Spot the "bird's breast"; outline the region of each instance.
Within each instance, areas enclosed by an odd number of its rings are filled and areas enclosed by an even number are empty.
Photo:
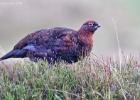
[[[80,40],[80,46],[82,51],[79,52],[81,52],[85,55],[89,55],[92,49],[93,45],[93,36],[91,35],[87,36],[81,36],[79,40]]]

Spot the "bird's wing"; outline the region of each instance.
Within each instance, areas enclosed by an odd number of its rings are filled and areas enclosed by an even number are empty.
[[[74,34],[72,33],[74,32],[70,33],[71,31],[67,32],[69,31],[63,32],[65,33],[61,32],[64,34],[56,34],[55,38],[54,36],[49,38],[46,44],[42,45],[38,45],[34,46],[35,45],[30,45],[23,49],[31,51],[36,51],[34,52],[35,54],[33,55],[39,56],[40,56],[40,55],[45,57],[46,56],[50,56],[50,57],[59,55],[63,55],[73,52],[75,52],[78,46],[77,42],[78,40],[77,41],[77,36]]]
[[[14,49],[22,49],[27,46],[30,45],[38,46],[42,45],[40,46],[45,46],[47,50],[48,49],[52,48],[57,49],[66,49],[74,46],[76,41],[76,39],[75,35],[76,31],[70,29],[58,27],[56,28],[50,29],[46,29],[35,32],[28,35],[20,41],[14,46]]]
[[[50,35],[50,30],[48,29],[42,29],[44,30],[40,30],[35,32],[28,35],[17,43],[14,47],[14,49],[22,49],[28,45],[38,45],[45,42],[43,41],[47,41],[49,38],[51,34]]]
[[[75,48],[77,48],[77,38],[75,34],[74,35],[73,31],[67,31],[63,34],[62,34],[57,38],[52,41],[51,41],[47,43],[51,46],[48,46],[53,49],[51,50],[53,50],[57,53],[62,53],[62,54],[70,51],[74,49]]]

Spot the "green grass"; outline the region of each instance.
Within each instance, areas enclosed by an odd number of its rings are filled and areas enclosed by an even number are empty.
[[[94,57],[93,59],[89,58],[86,59],[75,64],[69,65],[63,63],[54,65],[50,68],[46,62],[31,63],[27,62],[27,63],[21,65],[17,63],[14,67],[14,71],[10,74],[6,71],[1,69],[0,72],[0,100],[72,100],[126,100],[140,100],[140,67],[139,62],[132,57],[128,59],[123,58],[123,62],[120,66],[119,62],[115,61],[111,58],[103,59]]]

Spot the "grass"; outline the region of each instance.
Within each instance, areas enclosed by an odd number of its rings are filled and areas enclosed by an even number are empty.
[[[35,63],[27,62],[24,64],[17,64],[12,68],[14,68],[12,73],[10,74],[6,71],[2,69],[0,71],[0,100],[140,100],[140,66],[138,60],[134,59],[131,55],[128,59],[128,57],[123,57],[123,61],[121,67],[121,71],[119,62],[112,58],[105,58],[107,59],[94,57],[94,59],[92,58],[86,58],[86,59],[75,64],[70,65],[62,63],[54,65],[50,68],[47,63],[48,62],[41,62]]]

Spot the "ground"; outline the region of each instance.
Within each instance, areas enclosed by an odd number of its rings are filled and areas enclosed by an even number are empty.
[[[23,63],[14,63],[11,68],[9,63],[9,65],[4,64],[4,63],[0,65],[1,66],[0,75],[0,99],[3,100],[40,100],[38,99],[45,100],[82,100],[136,100],[140,100],[140,65],[138,60],[134,57],[130,55],[131,56],[123,56],[122,61],[118,61],[111,57],[105,57],[99,58],[95,56],[90,57],[71,65],[66,64],[62,62],[62,63],[54,65],[50,68],[50,66],[48,66],[47,62],[42,62],[34,63],[26,61]]]

